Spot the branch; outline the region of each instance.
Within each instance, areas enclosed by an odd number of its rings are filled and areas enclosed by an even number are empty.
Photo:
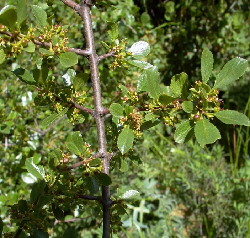
[[[90,52],[89,50],[85,50],[76,48],[67,48],[68,53],[69,52],[73,52],[77,54],[78,55],[89,56]],[[32,42],[37,45],[47,47],[45,48],[49,48],[51,47],[51,43],[47,42],[42,42],[35,39]],[[0,31],[0,34],[6,35],[7,36],[12,37],[15,35],[9,32],[6,32]]]
[[[83,219],[81,218],[71,218],[73,219],[63,220],[55,220],[54,225],[56,225],[60,223],[66,223],[78,221]]]
[[[104,59],[106,58],[115,56],[115,51],[113,50],[109,52],[110,53],[104,54],[99,56],[98,59],[99,62]]]
[[[78,104],[73,102],[73,101],[68,102],[74,107],[80,110],[81,111],[82,111],[89,114],[94,115],[94,110],[88,108],[82,107],[82,106]]]
[[[67,51],[76,53],[78,55],[88,56],[91,53],[87,50],[84,50],[76,48],[68,48]],[[37,45],[43,46],[49,48],[51,45],[51,43],[45,42],[41,42],[37,40],[33,40],[33,44],[34,43]]]
[[[67,6],[71,8],[77,13],[79,13],[79,11],[81,7],[81,6],[74,1],[72,0],[61,0],[61,2],[62,2]]]
[[[100,201],[101,197],[99,196],[84,195],[77,195],[78,198],[81,198],[87,200],[91,200]]]

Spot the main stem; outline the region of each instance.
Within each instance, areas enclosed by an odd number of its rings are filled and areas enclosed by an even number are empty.
[[[79,13],[83,20],[84,24],[84,31],[86,43],[86,50],[89,51],[89,59],[91,76],[91,80],[93,89],[94,101],[94,115],[97,129],[98,141],[98,152],[102,160],[102,171],[107,174],[109,174],[110,163],[108,154],[107,153],[107,146],[105,130],[105,124],[103,114],[104,109],[103,109],[100,83],[98,65],[98,56],[96,52],[95,43],[92,25],[90,7],[93,1],[89,0],[83,0],[81,6],[80,10],[79,8]],[[110,208],[111,204],[110,195],[110,188],[107,186],[102,186],[102,195],[103,217],[103,238],[110,238],[110,227],[111,217]]]

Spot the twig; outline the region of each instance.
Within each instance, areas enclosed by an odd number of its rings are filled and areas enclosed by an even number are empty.
[[[87,200],[91,200],[100,201],[101,199],[101,197],[99,196],[83,195],[77,195],[78,198],[81,198]]]
[[[104,54],[99,56],[98,59],[99,62],[104,59],[109,57],[113,57],[115,55],[115,51],[113,50],[109,52],[110,53]]]
[[[74,1],[72,0],[61,0],[61,2],[62,2],[66,5],[71,8],[78,13],[80,8],[82,7]]]
[[[77,54],[78,55],[87,56],[91,53],[87,50],[86,50],[75,48],[67,48],[68,53],[69,52],[73,52]],[[35,39],[31,41],[33,42],[33,43],[37,45],[46,47],[47,48],[51,47],[51,43],[47,42],[42,42]],[[9,32],[6,32],[0,31],[0,34],[6,35],[7,36],[12,37],[15,35]]]
[[[78,55],[88,56],[90,52],[88,50],[84,50],[76,48],[67,48],[67,51],[76,53]],[[38,41],[39,40],[33,40],[33,44],[34,43],[37,45],[43,46],[48,48],[51,47],[51,43]]]

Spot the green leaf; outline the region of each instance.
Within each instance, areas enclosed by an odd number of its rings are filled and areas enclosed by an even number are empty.
[[[126,128],[123,128],[122,132],[119,134],[117,143],[118,147],[122,154],[124,154],[130,150],[128,149],[131,149],[133,145],[134,137],[133,130],[128,127],[124,127]]]
[[[17,0],[17,5],[16,3],[17,11],[17,22],[19,26],[25,21],[28,15],[28,13],[27,0]]]
[[[30,200],[32,203],[36,203],[36,202],[43,193],[46,186],[46,184],[44,180],[40,180],[32,186],[32,189],[30,195]]]
[[[28,42],[28,46],[26,48],[22,49],[27,52],[31,53],[35,52],[35,44],[32,42]]]
[[[36,83],[35,79],[34,78],[32,73],[27,70],[26,70],[22,68],[19,68],[13,71],[13,73],[22,81],[28,84],[35,85]]]
[[[142,74],[139,78],[137,88],[138,88],[138,92],[143,91],[145,91],[149,93],[149,96],[155,99],[158,99],[160,95],[161,91],[160,83],[159,78],[159,73],[157,69],[158,68],[154,66],[152,67],[151,67],[146,70],[144,70]]]
[[[61,53],[59,57],[60,61],[60,63],[64,68],[68,68],[78,63],[78,58],[77,54],[76,54],[73,52],[68,52],[64,53]]]
[[[89,190],[91,194],[96,194],[99,190],[98,182],[97,181],[95,177],[94,176],[90,176],[86,178],[85,181],[87,189]]]
[[[112,183],[111,179],[107,174],[103,173],[96,173],[98,174],[94,174],[94,176],[97,181],[99,185],[108,186]]]
[[[180,73],[182,74],[177,74],[172,77],[170,85],[171,95],[171,96],[176,97],[180,97],[185,98],[188,92],[188,77],[186,73]]]
[[[42,55],[47,56],[52,56],[53,54],[54,53],[48,50],[43,48],[39,48],[39,51]]]
[[[88,73],[79,73],[81,74],[76,74],[76,75],[73,79],[73,86],[76,91],[85,91],[86,89],[86,82],[88,81],[89,77],[90,77]]]
[[[185,142],[185,140],[187,137],[189,133],[192,129],[193,127],[191,125],[189,120],[184,120],[186,121],[182,121],[177,127],[174,134],[174,138],[176,143],[181,143]]]
[[[188,101],[184,101],[182,104],[182,109],[187,113],[191,113],[193,110],[193,106],[194,106],[192,102]]]
[[[129,199],[136,196],[140,195],[140,193],[136,190],[129,190],[125,192],[121,197],[123,199]]]
[[[80,155],[78,156],[84,155],[85,151],[83,144],[84,144],[83,139],[80,133],[78,132],[74,132],[74,133],[68,136],[66,141],[66,145],[70,152],[76,155]]]
[[[242,125],[249,126],[250,126],[250,121],[248,117],[244,114],[233,110],[224,110],[215,113],[215,117],[216,117],[221,121],[226,124]]]
[[[148,69],[152,67],[154,67],[154,66],[147,62],[138,60],[127,60],[126,62],[131,65],[132,65],[141,69]]]
[[[165,106],[169,104],[174,101],[175,98],[165,94],[161,94],[163,95],[160,95],[159,100],[160,103]]]
[[[3,49],[0,49],[0,64],[1,64],[5,61],[6,55]]]
[[[36,5],[32,5],[31,8],[32,8],[32,12],[35,18],[35,23],[40,27],[45,27],[47,24],[47,14],[41,7]]]
[[[112,103],[114,104],[111,104],[110,109],[109,107],[110,113],[113,115],[111,116],[117,117],[121,117],[125,116],[123,114],[124,109],[123,108],[120,104],[116,103]]]
[[[128,52],[131,53],[133,58],[137,59],[141,59],[147,56],[150,52],[150,46],[147,42],[143,41],[140,41],[135,43],[130,47],[132,48],[128,49]]]
[[[25,172],[26,173],[22,173],[21,176],[22,180],[26,183],[28,184],[32,184],[36,182],[37,182],[37,178],[32,175],[32,174]]]
[[[118,39],[119,34],[118,27],[117,23],[112,22],[108,22],[108,24],[109,30],[107,31],[110,39],[112,40],[110,41],[116,41],[114,40]]]
[[[42,120],[42,122],[40,124],[41,128],[46,129],[44,128],[48,128],[51,124],[55,122],[61,118],[67,113],[68,109],[68,108],[65,109],[60,112],[61,113],[53,114],[51,115]]]
[[[208,81],[213,69],[213,65],[214,59],[213,61],[213,56],[212,52],[207,49],[204,49],[202,53],[201,62],[201,68],[202,80],[204,83],[208,83],[206,82]]]
[[[141,130],[147,130],[157,125],[162,121],[159,120],[152,120],[148,121],[145,121],[141,126]]]
[[[30,159],[26,159],[25,164],[27,171],[37,178],[43,180],[45,177],[45,173],[44,169],[41,165],[39,166],[35,165],[33,161],[33,158],[28,158]]]
[[[68,69],[67,72],[61,77],[63,78],[66,85],[69,86],[72,84],[75,77],[76,73],[74,69]]]
[[[5,6],[5,7],[1,9],[0,14],[0,24],[4,25],[11,29],[12,30],[13,30],[16,23],[17,19],[16,7],[12,5],[9,5]]]
[[[227,62],[219,73],[216,77],[216,81],[214,87],[215,88],[223,89],[225,87],[231,84],[244,74],[245,70],[246,71],[248,64],[247,60],[243,59],[239,57],[237,57]]]
[[[194,129],[195,135],[196,138],[199,144],[203,147],[207,144],[210,144],[215,142],[216,140],[221,138],[221,136],[219,130],[211,123],[206,119],[202,119],[198,121],[197,122]]]

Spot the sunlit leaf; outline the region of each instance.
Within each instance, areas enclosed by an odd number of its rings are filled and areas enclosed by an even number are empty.
[[[191,125],[189,120],[185,120],[181,122],[177,127],[175,131],[174,136],[175,142],[180,143],[186,142],[185,141],[185,140],[188,134],[192,129],[193,127]]]
[[[155,67],[149,63],[145,61],[135,60],[127,60],[126,62],[131,65],[132,65],[141,69],[148,69],[152,67]]]
[[[61,118],[67,113],[68,109],[69,108],[67,108],[63,110],[59,113],[53,114],[49,116],[44,119],[43,120],[40,124],[41,127],[45,129],[46,128],[50,126],[51,124],[55,122]]]
[[[17,0],[17,5],[16,3],[17,9],[17,22],[19,26],[25,21],[28,15],[28,13],[27,0]]]
[[[193,111],[193,107],[194,107],[193,103],[190,101],[184,101],[182,104],[182,108],[185,112],[190,113]]]
[[[128,127],[125,127],[119,135],[118,138],[117,144],[119,149],[122,154],[124,154],[130,150],[128,149],[131,149],[133,145],[134,137],[133,130]]]
[[[214,87],[215,88],[217,88],[222,89],[236,81],[236,80],[244,74],[247,68],[248,64],[247,60],[243,59],[239,57],[237,57],[229,61],[224,65],[222,69],[216,77],[216,81]]]
[[[68,68],[72,66],[73,66],[78,63],[78,58],[77,54],[76,54],[73,52],[68,52],[64,53],[61,53],[59,57],[60,61],[60,63],[64,68]]]
[[[224,111],[220,111],[216,113],[215,112],[215,117],[216,117],[221,121],[226,124],[242,125],[249,126],[250,126],[250,121],[248,117],[244,114],[233,110],[222,110]]]
[[[133,58],[137,59],[141,59],[147,56],[150,52],[150,46],[147,42],[143,41],[140,41],[135,43],[131,46],[132,47],[128,49],[128,52],[132,54]]]
[[[120,104],[116,103],[112,103],[114,104],[111,104],[110,109],[109,107],[110,113],[113,115],[111,116],[117,117],[121,117],[125,116],[123,114],[124,109],[123,108]]]
[[[74,132],[74,133],[68,136],[66,141],[66,145],[70,152],[76,155],[83,155],[85,151],[83,144],[84,145],[83,139],[79,132]]]
[[[209,144],[213,143],[217,140],[221,138],[221,136],[219,130],[211,123],[206,119],[202,119],[198,121],[197,122],[194,129],[195,135],[196,138],[199,144],[203,147],[207,144]]]
[[[138,92],[143,91],[145,91],[149,93],[149,96],[155,99],[158,99],[160,95],[161,91],[160,83],[159,78],[159,73],[156,66],[153,67],[149,68],[148,69],[143,71],[142,75],[139,77],[137,87]]]
[[[129,199],[136,196],[140,195],[140,193],[136,190],[129,190],[125,192],[121,197],[123,199]]]
[[[43,9],[42,7],[36,5],[32,5],[31,7],[33,15],[34,15],[35,19],[35,23],[40,27],[45,27],[47,24],[47,14]]]
[[[188,77],[186,73],[180,73],[182,74],[177,74],[172,77],[171,80],[170,86],[171,94],[170,96],[177,97],[185,97],[188,91]]]
[[[202,53],[201,62],[201,68],[202,80],[204,83],[208,83],[206,82],[208,81],[213,69],[213,65],[214,59],[213,61],[213,56],[212,52],[207,49],[204,49]]]
[[[33,159],[34,158],[28,158],[27,160],[26,158],[25,164],[27,171],[37,178],[40,179],[44,179],[45,177],[45,173],[44,168],[40,165],[38,165],[38,166],[34,164]]]

